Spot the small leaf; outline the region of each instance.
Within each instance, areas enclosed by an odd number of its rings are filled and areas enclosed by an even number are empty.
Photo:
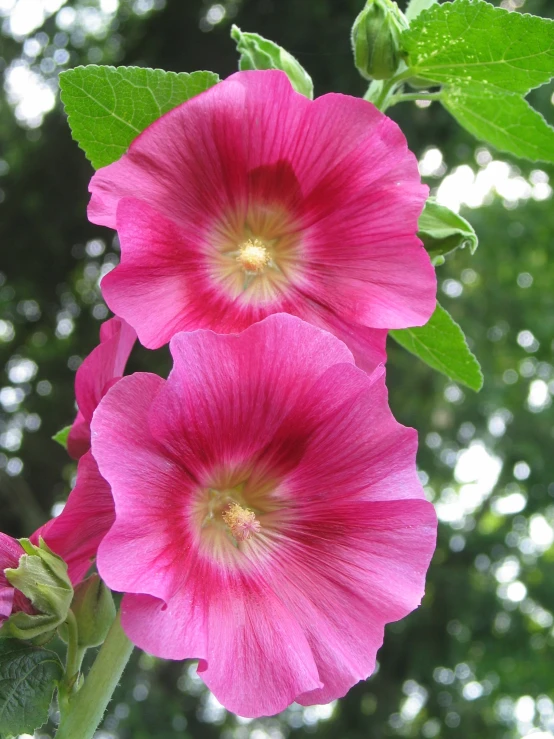
[[[405,12],[405,16],[410,23],[424,10],[428,9],[428,8],[437,3],[437,0],[410,0],[410,1]]]
[[[55,441],[59,444],[67,451],[67,443],[69,434],[72,427],[70,426],[66,426],[58,431],[52,438]]]
[[[173,108],[215,85],[220,78],[212,72],[177,73],[136,67],[115,67],[90,65],[77,67],[60,74],[61,95],[73,136],[95,168],[103,167],[119,159],[136,137],[152,123]]]
[[[402,37],[403,48],[407,55],[406,63],[416,76],[442,84],[458,81],[485,82],[504,90],[524,94],[550,80],[554,74],[554,21],[539,17],[498,8],[483,0],[457,0],[433,6],[419,15]]]
[[[433,261],[458,248],[463,248],[467,246],[473,255],[478,245],[478,240],[474,230],[467,220],[443,205],[430,198],[426,203],[418,222],[418,235]]]
[[[294,89],[309,98],[313,99],[313,83],[311,78],[299,62],[286,50],[272,41],[254,33],[243,32],[234,24],[231,30],[231,36],[237,45],[237,49],[240,54],[239,65],[239,70],[256,70],[279,69],[286,73]]]
[[[436,310],[426,325],[421,327],[390,331],[391,336],[403,347],[420,358],[431,367],[444,374],[452,380],[463,384],[477,392],[482,388],[483,378],[478,361],[469,349],[462,331],[458,324],[454,321],[447,311],[437,304]]]
[[[63,676],[63,667],[58,657],[54,652],[10,639],[0,639],[0,735],[9,736],[23,734],[31,734],[46,722],[50,704],[56,684]]]
[[[536,111],[520,95],[503,92],[482,83],[464,83],[443,88],[441,102],[460,124],[480,140],[490,143],[497,149],[525,159],[554,163],[554,130],[545,120],[541,114]]]

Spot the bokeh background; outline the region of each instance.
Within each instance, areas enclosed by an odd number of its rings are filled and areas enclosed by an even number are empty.
[[[481,244],[475,256],[458,250],[439,270],[439,298],[463,327],[484,369],[485,385],[477,395],[441,377],[390,342],[388,377],[391,405],[399,420],[420,430],[419,470],[429,497],[436,504],[440,522],[439,541],[422,607],[402,622],[388,626],[377,673],[334,705],[306,708],[295,706],[275,718],[249,721],[228,714],[203,687],[192,664],[164,662],[136,653],[98,737],[128,739],[236,739],[433,737],[459,739],[554,738],[554,450],[554,360],[554,212],[550,182],[553,168],[509,159],[476,143],[437,105],[404,104],[389,111],[406,133],[424,176],[441,201],[463,213],[475,225]],[[0,0],[0,71],[4,77],[0,113],[0,529],[18,537],[29,533],[64,504],[76,467],[49,437],[74,417],[74,371],[97,342],[99,325],[109,315],[98,290],[99,278],[118,262],[118,248],[113,233],[86,222],[87,186],[92,170],[70,135],[58,98],[57,74],[66,67],[90,63],[142,65],[180,71],[211,69],[224,77],[236,70],[237,56],[229,35],[230,24],[268,36],[295,53],[314,78],[317,94],[335,90],[361,95],[365,87],[352,66],[348,32],[363,0],[32,0]],[[167,349],[153,353],[136,348],[130,369],[167,372]],[[554,16],[552,0],[503,0],[502,5],[512,11]],[[533,104],[554,122],[552,87],[532,92]]]

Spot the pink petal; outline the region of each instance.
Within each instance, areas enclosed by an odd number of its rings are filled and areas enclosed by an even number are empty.
[[[422,500],[344,503],[333,496],[307,518],[300,517],[289,543],[281,542],[279,553],[263,573],[263,577],[303,628],[316,662],[323,687],[295,697],[302,704],[324,703],[343,696],[358,681],[367,678],[374,670],[376,653],[382,642],[385,624],[402,618],[419,605],[424,592],[425,574],[435,547],[436,519],[432,505]]]
[[[114,521],[114,505],[109,485],[100,474],[92,454],[88,452],[81,457],[78,466],[76,483],[61,514],[47,523],[35,532],[31,538],[34,543],[38,543],[39,537],[43,538],[48,546],[68,564],[70,580],[75,584],[81,581],[90,568],[101,541]]]
[[[234,463],[249,459],[269,441],[297,398],[307,393],[319,376],[336,363],[352,363],[353,359],[346,346],[328,333],[287,314],[278,314],[252,326],[238,336],[218,335],[208,332],[183,333],[175,336],[170,345],[174,364],[167,383],[154,402],[150,424],[154,436],[170,449],[196,478],[201,480],[205,470],[210,470],[214,465],[232,468]]]
[[[79,410],[68,438],[68,451],[73,458],[78,459],[90,448],[90,421],[98,403],[113,381],[123,375],[127,361],[136,339],[136,332],[121,318],[115,317],[102,324],[100,331],[100,343],[85,359],[77,371],[75,386],[76,397]]]
[[[8,581],[4,573],[5,568],[17,568],[20,558],[24,551],[19,542],[6,534],[0,532],[0,625],[11,615],[14,604],[14,589]]]
[[[193,482],[179,463],[171,459],[149,432],[148,416],[153,400],[166,383],[154,374],[136,373],[119,381],[107,394],[98,407],[92,423],[92,449],[102,474],[110,482],[116,510],[116,521],[99,547],[97,563],[100,574],[111,589],[127,592],[145,593],[165,599],[175,591],[175,582],[179,580],[181,552],[186,550],[188,536],[184,522],[185,516],[179,505],[179,497],[189,494]],[[149,577],[149,571],[157,574]]]
[[[245,717],[272,715],[286,708],[298,694],[320,688],[320,681],[310,648],[297,622],[261,579],[254,574],[228,571],[199,560],[188,570],[186,585],[165,607],[162,602],[145,595],[126,595],[123,604],[123,627],[132,641],[150,653],[170,659],[199,658],[200,662],[198,672],[217,698],[231,711]]]

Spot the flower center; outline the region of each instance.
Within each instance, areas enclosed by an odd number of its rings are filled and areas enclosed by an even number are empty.
[[[261,526],[252,510],[244,508],[234,501],[222,514],[223,520],[236,541],[243,541],[248,539],[253,535],[260,532]]]
[[[261,274],[270,261],[270,257],[267,249],[261,240],[256,238],[249,239],[239,247],[239,254],[236,259],[246,273]]]

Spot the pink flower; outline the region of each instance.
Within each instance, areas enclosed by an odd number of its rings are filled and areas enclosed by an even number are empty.
[[[435,545],[436,518],[415,473],[416,433],[396,423],[388,407],[382,368],[369,376],[356,367],[346,346],[330,334],[283,313],[269,317],[238,335],[218,335],[208,331],[177,334],[170,345],[175,365],[167,381],[146,372],[124,378],[102,399],[92,421],[92,451],[115,499],[116,521],[99,546],[97,566],[109,587],[125,593],[122,605],[123,627],[134,643],[156,656],[173,659],[197,658],[204,682],[229,710],[250,717],[277,713],[293,701],[310,704],[332,701],[373,671],[385,624],[403,617],[420,604],[426,571]]]
[[[288,312],[329,330],[347,343],[362,368],[371,369],[384,360],[386,329],[425,324],[435,307],[436,278],[429,258],[416,235],[417,222],[429,189],[421,184],[416,160],[398,126],[366,101],[333,93],[312,101],[294,92],[284,72],[274,71],[240,72],[164,115],[143,132],[120,160],[98,171],[91,180],[90,221],[118,229],[122,250],[121,264],[102,279],[102,292],[110,308],[136,328],[140,341],[148,348],[160,347],[179,331],[206,328],[222,333],[235,333],[273,313]]]
[[[4,573],[5,569],[18,567],[20,557],[24,554],[24,550],[19,542],[6,534],[0,532],[0,627],[12,613],[21,611],[32,614],[34,610],[30,601],[19,591],[11,586]]]
[[[113,383],[123,375],[127,361],[136,339],[136,332],[120,318],[115,317],[102,324],[100,331],[100,343],[85,359],[77,371],[76,376],[75,389],[78,408],[78,412],[68,437],[68,452],[75,459],[80,458],[90,447],[90,423],[93,413],[101,398]]]

